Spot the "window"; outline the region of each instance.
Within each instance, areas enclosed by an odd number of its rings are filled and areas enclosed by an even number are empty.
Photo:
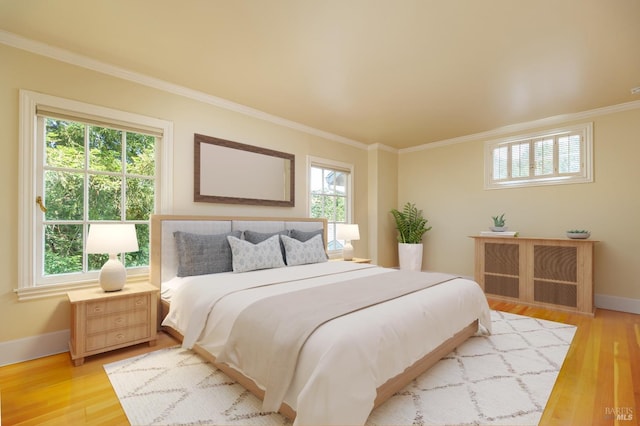
[[[515,138],[488,142],[485,146],[485,189],[491,189],[533,185],[560,184],[592,182],[592,123],[580,125],[546,132],[520,136]]]
[[[126,254],[123,260],[124,267],[149,267],[149,219],[155,208],[155,136],[88,124],[77,121],[63,120],[39,114],[38,125],[44,127],[44,138],[38,138],[37,150],[43,154],[43,179],[36,184],[47,210],[38,216],[36,234],[43,242],[41,255],[43,268],[42,283],[63,282],[68,280],[68,276],[98,271],[109,258],[106,254],[86,254],[86,237],[89,226],[94,223],[119,222],[135,224],[140,251]]]
[[[89,226],[94,223],[135,223],[140,248],[138,252],[121,254],[121,259],[131,276],[148,274],[149,261],[149,220],[151,214],[167,210],[171,202],[168,169],[171,123],[159,120],[29,92],[21,91],[21,209],[19,271],[18,293],[21,299],[62,293],[70,288],[95,284],[100,269],[109,256],[105,254],[87,254],[85,247]]]
[[[314,158],[310,158],[309,175],[309,216],[315,218],[326,218],[328,222],[328,235],[327,250],[330,255],[341,252],[345,241],[336,239],[336,223],[351,223],[352,215],[352,182],[353,166],[347,164]]]

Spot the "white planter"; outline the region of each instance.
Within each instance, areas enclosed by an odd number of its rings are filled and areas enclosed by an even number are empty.
[[[420,271],[422,266],[423,244],[413,244],[399,243],[398,245],[399,261],[401,270],[409,270]]]

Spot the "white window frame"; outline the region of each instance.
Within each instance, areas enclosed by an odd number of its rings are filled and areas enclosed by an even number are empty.
[[[168,213],[172,212],[173,196],[172,192],[173,148],[173,123],[168,121],[43,94],[26,90],[20,90],[19,125],[20,158],[19,171],[18,267],[18,280],[16,292],[19,300],[23,300],[65,294],[68,290],[86,287],[97,287],[97,273],[90,280],[85,276],[79,282],[76,278],[62,283],[46,284],[39,281],[37,250],[36,246],[39,233],[37,228],[39,209],[36,203],[38,180],[42,178],[43,165],[38,163],[38,125],[37,108],[42,108],[65,111],[81,116],[104,120],[108,122],[128,124],[132,127],[155,129],[159,133],[156,154],[156,182],[155,209],[156,213]],[[148,276],[148,268],[139,268],[141,278]]]
[[[345,216],[346,223],[353,223],[353,204],[354,182],[354,166],[348,163],[311,156],[307,156],[307,201],[306,205],[307,211],[307,216],[311,218],[311,167],[321,167],[348,172],[349,174],[347,185],[346,208],[347,210]],[[342,249],[334,250],[326,250],[330,258],[337,258],[342,256]]]
[[[593,182],[593,122],[580,124],[501,139],[485,142],[484,159],[485,168],[484,189],[498,189],[531,186],[569,184]],[[553,159],[554,169],[549,175],[535,176],[531,170],[534,166],[534,156],[533,149],[529,150],[530,162],[530,172],[528,177],[511,177],[511,158],[509,154],[507,162],[508,177],[504,179],[494,179],[494,154],[498,148],[507,149],[510,154],[512,147],[528,143],[533,147],[536,142],[545,139],[553,139],[554,143]],[[560,173],[558,169],[558,138],[563,136],[580,134],[580,143],[581,163],[579,172],[571,173]]]

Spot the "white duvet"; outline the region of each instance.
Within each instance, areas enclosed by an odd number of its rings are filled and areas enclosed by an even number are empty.
[[[298,413],[294,425],[331,425],[364,424],[373,407],[377,388],[412,364],[476,319],[490,332],[490,311],[484,294],[476,282],[460,278],[335,319],[323,325],[308,339],[301,352],[294,378],[284,401]],[[246,306],[262,297],[313,286],[386,272],[393,270],[367,265],[344,262],[327,262],[316,264],[281,268],[237,274],[229,273],[175,279],[166,287],[173,287],[170,312],[162,324],[174,328],[185,336],[183,346],[189,348],[196,343],[216,357],[229,335],[235,318]],[[284,283],[255,288],[250,287],[277,282]]]

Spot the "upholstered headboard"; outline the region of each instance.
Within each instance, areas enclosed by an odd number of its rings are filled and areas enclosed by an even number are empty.
[[[270,218],[236,217],[198,216],[170,215],[152,215],[151,220],[151,253],[150,280],[152,284],[160,288],[162,283],[176,276],[178,261],[174,237],[174,231],[181,231],[198,234],[219,234],[234,231],[253,231],[266,233],[297,229],[303,231],[323,230],[325,245],[327,240],[327,219],[303,218]]]

